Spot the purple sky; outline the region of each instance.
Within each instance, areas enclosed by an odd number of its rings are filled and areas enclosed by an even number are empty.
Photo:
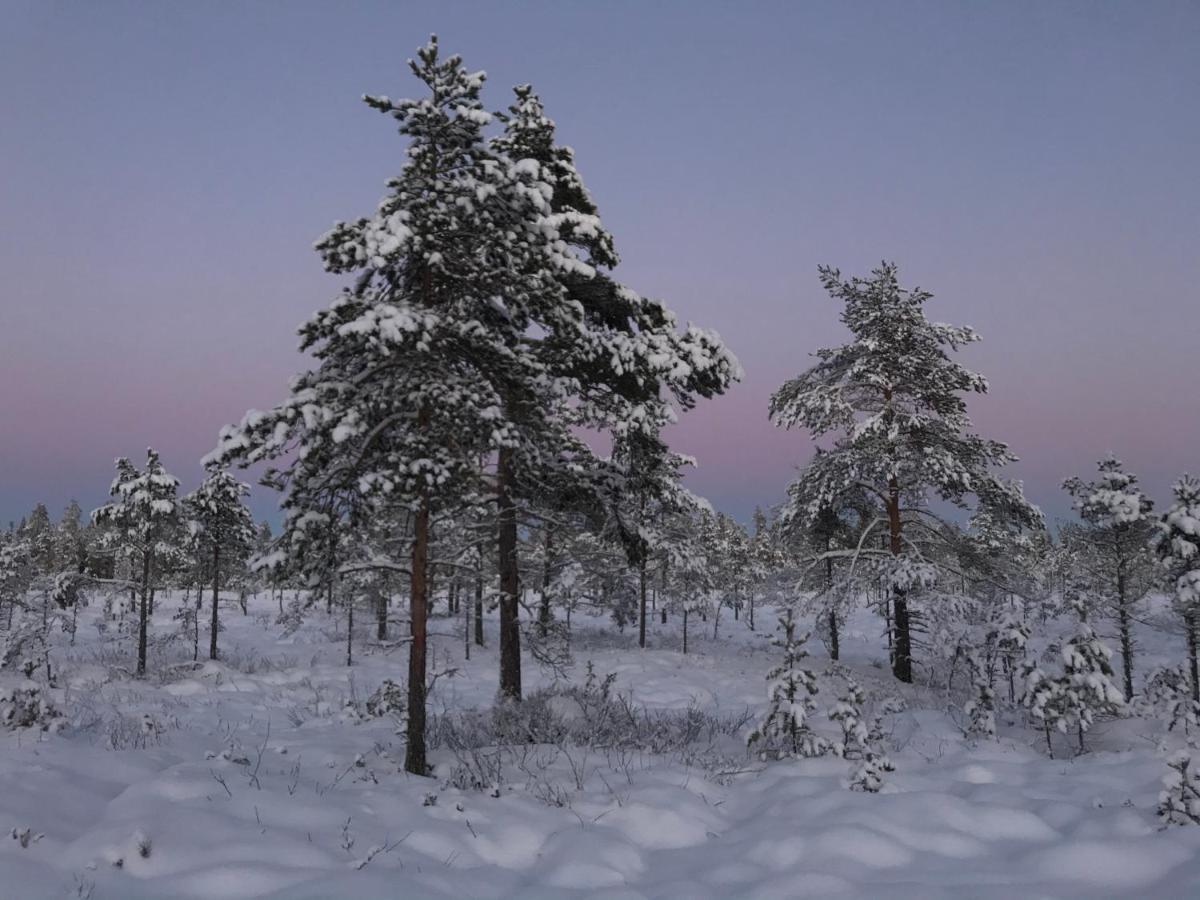
[[[571,146],[623,255],[620,279],[723,335],[746,367],[746,380],[727,397],[701,406],[674,431],[675,444],[701,461],[689,484],[738,517],[775,501],[810,447],[803,434],[777,432],[766,420],[766,399],[777,384],[806,366],[812,348],[842,340],[836,306],[821,293],[815,267],[824,261],[862,274],[882,257],[898,260],[904,281],[933,291],[932,317],[975,326],[985,339],[964,357],[991,379],[992,395],[971,403],[978,430],[1012,445],[1029,495],[1053,516],[1067,509],[1057,484],[1110,450],[1123,457],[1160,501],[1172,479],[1200,467],[1200,11],[1196,3],[423,3],[8,3],[0,11],[0,522],[16,518],[41,499],[56,513],[73,496],[89,509],[105,497],[115,455],[140,456],[151,443],[190,490],[220,425],[284,397],[286,379],[303,365],[293,329],[337,292],[338,280],[323,273],[310,243],[335,220],[369,213],[402,158],[393,124],[358,101],[363,91],[405,96],[417,89],[403,62],[430,33],[489,76],[488,104],[507,106],[511,84],[532,80]],[[255,510],[270,510],[275,500],[259,488]]]

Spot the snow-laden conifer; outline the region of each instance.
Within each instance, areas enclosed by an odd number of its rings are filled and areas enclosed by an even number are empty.
[[[178,480],[165,470],[156,451],[149,448],[144,470],[139,471],[126,457],[116,460],[117,474],[110,488],[111,501],[93,512],[92,519],[97,525],[104,526],[114,547],[132,555],[138,568],[139,599],[137,675],[144,675],[146,670],[148,620],[153,593],[168,562],[176,552],[176,539],[181,520],[177,496]]]
[[[1127,700],[1133,696],[1135,648],[1133,626],[1140,603],[1155,584],[1154,556],[1148,544],[1154,530],[1151,501],[1139,487],[1136,475],[1126,471],[1121,461],[1111,455],[1098,463],[1099,477],[1089,482],[1076,477],[1065,480],[1063,487],[1071,497],[1083,524],[1065,527],[1062,532],[1063,542],[1070,559],[1073,579],[1084,583],[1093,606],[1116,621],[1122,657],[1124,694]]]
[[[804,646],[810,634],[797,634],[793,610],[786,607],[779,616],[776,636],[771,643],[782,650],[783,660],[767,673],[768,709],[764,717],[748,736],[747,745],[758,749],[761,754],[779,756],[786,755],[812,757],[822,755],[830,749],[828,742],[813,732],[809,724],[809,718],[816,708],[814,698],[819,691],[815,674],[802,663],[809,656]]]
[[[1153,543],[1163,567],[1162,573],[1175,608],[1185,627],[1192,702],[1200,708],[1200,655],[1197,648],[1200,637],[1200,479],[1185,475],[1173,487],[1173,501],[1158,523]]]
[[[1187,750],[1180,750],[1171,756],[1168,762],[1169,772],[1163,777],[1163,789],[1159,795],[1159,805],[1157,811],[1165,826],[1193,824],[1200,824],[1200,772],[1193,768],[1193,758]]]
[[[219,623],[219,592],[224,579],[248,557],[256,537],[253,518],[244,501],[249,492],[249,487],[236,479],[226,470],[220,469],[210,473],[197,489],[183,498],[183,505],[199,560],[211,567],[212,590],[210,628],[210,659],[217,659]]]
[[[920,289],[901,289],[895,264],[884,263],[866,279],[843,280],[837,269],[821,267],[821,281],[830,296],[844,304],[842,320],[854,337],[850,344],[817,350],[818,363],[777,389],[770,402],[770,417],[781,427],[803,427],[815,436],[836,435],[834,447],[817,455],[788,490],[793,515],[811,520],[853,491],[864,491],[874,500],[875,512],[866,528],[867,540],[855,552],[909,559],[905,567],[938,565],[938,553],[929,546],[944,543],[935,515],[924,502],[932,497],[964,507],[970,498],[1015,528],[1040,527],[1040,513],[1024,499],[1019,484],[1001,479],[993,470],[1015,459],[1005,445],[971,434],[963,393],[987,391],[986,380],[950,359],[948,352],[979,339],[972,329],[928,321],[923,308],[932,295]],[[893,672],[901,681],[911,681],[913,647],[907,579],[894,577],[892,596],[895,638]],[[887,539],[887,549],[878,549],[870,536],[880,526]]]

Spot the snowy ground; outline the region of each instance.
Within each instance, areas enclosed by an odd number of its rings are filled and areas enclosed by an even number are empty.
[[[58,734],[4,733],[0,764],[0,828],[33,829],[28,847],[13,839],[0,844],[0,898],[91,898],[572,897],[1200,897],[1200,828],[1159,831],[1154,809],[1165,765],[1156,722],[1112,722],[1092,734],[1093,752],[1074,760],[1050,760],[1037,747],[1039,736],[1010,723],[996,742],[965,742],[945,699],[912,688],[892,728],[894,772],[882,794],[854,793],[843,787],[851,764],[837,759],[767,763],[746,756],[740,736],[701,736],[693,753],[622,756],[531,748],[520,771],[509,765],[500,794],[448,786],[456,758],[444,747],[433,752],[438,778],[406,776],[394,721],[355,713],[384,678],[405,675],[404,649],[360,648],[352,669],[344,666],[344,626],[319,612],[295,636],[281,639],[264,596],[243,616],[231,605],[222,639],[228,659],[135,681],[115,669],[129,663],[129,648],[101,642],[92,609],[82,617],[77,646],[55,649],[60,676],[56,699],[72,723]],[[677,624],[655,627],[652,650],[638,651],[633,634],[617,635],[607,621],[576,619],[574,679],[582,679],[588,659],[638,706],[661,709],[693,706],[727,719],[765,707],[763,676],[774,660],[764,613],[757,634],[727,619],[717,642],[695,630],[688,657],[678,652]],[[490,706],[496,685],[495,622],[489,621],[489,646],[463,661],[459,622],[435,620],[436,665],[460,670],[438,681],[431,709]],[[843,641],[844,657],[869,693],[896,693],[882,666],[877,624],[865,613]],[[155,659],[156,674],[191,654],[182,644]],[[162,602],[155,630],[167,632],[177,600]],[[527,662],[527,690],[549,679]],[[822,682],[822,709],[834,700],[835,684]],[[150,714],[159,733],[143,734],[142,713]],[[823,651],[814,641],[814,663],[824,667]]]

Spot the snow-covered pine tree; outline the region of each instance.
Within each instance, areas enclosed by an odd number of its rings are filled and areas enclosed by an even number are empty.
[[[116,460],[117,474],[110,488],[111,501],[92,512],[93,522],[108,529],[116,547],[134,556],[137,562],[139,587],[137,673],[140,677],[146,673],[148,622],[152,597],[166,563],[174,555],[176,534],[180,525],[180,511],[177,496],[178,479],[166,472],[156,451],[149,448],[144,470],[139,471],[126,457]]]
[[[638,579],[638,616],[639,646],[645,648],[649,567],[654,556],[660,556],[672,537],[669,526],[673,517],[692,508],[691,496],[680,484],[680,469],[693,463],[691,459],[671,451],[658,434],[632,431],[617,440],[610,459],[605,506],[609,513],[608,532],[624,548],[629,564],[636,570]]]
[[[771,397],[769,412],[774,423],[786,428],[802,426],[816,436],[831,434],[839,437],[832,449],[816,456],[789,489],[790,504],[809,521],[851,491],[867,491],[878,510],[865,531],[886,525],[887,550],[871,550],[898,559],[917,552],[914,520],[937,520],[924,501],[929,496],[963,507],[970,496],[1021,528],[1040,526],[1041,514],[1025,500],[1018,484],[1000,479],[993,470],[1015,459],[1005,445],[971,434],[963,392],[986,392],[986,380],[951,360],[946,352],[979,339],[973,329],[932,322],[925,317],[924,305],[932,295],[922,290],[900,288],[896,265],[885,262],[866,279],[843,280],[837,269],[821,266],[820,276],[827,293],[845,305],[841,318],[855,339],[846,346],[817,350],[818,363],[785,384]],[[892,604],[895,639],[892,673],[901,681],[912,681],[912,638],[906,581],[892,577]],[[936,526],[921,529],[921,536],[937,535]]]
[[[1044,732],[1048,754],[1053,758],[1052,732],[1056,730],[1065,731],[1069,708],[1064,683],[1061,678],[1048,676],[1036,660],[1028,660],[1021,665],[1019,675],[1022,685],[1021,703],[1034,721]]]
[[[255,530],[252,516],[244,501],[249,492],[249,487],[235,478],[226,469],[218,469],[211,472],[197,488],[183,499],[183,508],[200,562],[211,567],[212,586],[209,659],[218,659],[219,605],[220,589],[228,575],[245,562],[255,542]]]
[[[1200,479],[1184,475],[1173,487],[1173,502],[1158,523],[1153,545],[1163,566],[1163,573],[1167,588],[1172,594],[1174,608],[1185,625],[1192,702],[1200,708],[1200,663],[1198,649],[1200,641]]]
[[[553,267],[549,273],[557,290],[543,293],[545,304],[536,318],[541,335],[523,334],[521,345],[542,368],[542,376],[567,387],[555,397],[543,396],[540,405],[552,411],[540,420],[526,413],[536,404],[517,402],[522,391],[511,391],[508,409],[521,442],[513,448],[502,448],[497,461],[497,495],[501,597],[501,691],[509,696],[520,697],[520,662],[516,618],[518,582],[516,506],[545,494],[575,501],[577,511],[596,501],[596,480],[611,481],[586,445],[574,438],[570,426],[609,434],[615,444],[636,434],[652,445],[663,427],[676,419],[671,404],[688,410],[697,398],[718,395],[740,376],[740,367],[716,334],[692,327],[678,333],[674,315],[658,302],[637,295],[605,274],[619,259],[575,164],[573,151],[556,143],[555,126],[530,86],[517,86],[503,134],[492,140],[493,150],[520,166],[534,165],[541,180],[550,186],[549,215],[541,223],[554,231],[561,245],[582,257],[583,265]],[[640,571],[646,552],[641,540],[626,545]]]
[[[1030,627],[1016,614],[1010,610],[1005,612],[995,628],[995,644],[1009,687],[1009,703],[1016,703],[1015,676],[1019,666],[1019,660],[1023,657],[1030,635]]]
[[[1159,796],[1158,814],[1163,820],[1164,826],[1195,824],[1200,824],[1200,772],[1192,767],[1193,760],[1188,750],[1180,750],[1171,756],[1168,762],[1169,772],[1163,778],[1163,789]]]
[[[56,549],[55,532],[46,505],[38,502],[23,524],[21,531],[29,547],[30,559],[38,575],[53,575],[56,571]]]
[[[24,606],[24,595],[29,589],[34,577],[34,570],[29,545],[20,529],[6,532],[0,532],[0,610],[5,616],[5,629],[11,629],[16,608]]]
[[[56,527],[55,534],[55,554],[59,571],[81,573],[86,572],[88,561],[87,537],[84,530],[81,507],[73,498],[64,511]]]
[[[1084,752],[1084,735],[1094,724],[1097,715],[1117,715],[1125,708],[1124,695],[1112,680],[1114,672],[1110,663],[1111,652],[1098,637],[1095,631],[1086,620],[1084,603],[1076,598],[1072,604],[1080,619],[1076,633],[1064,644],[1061,651],[1063,666],[1062,682],[1066,706],[1075,722],[1080,753]]]
[[[868,744],[869,731],[863,719],[863,705],[865,701],[865,694],[862,689],[852,677],[845,675],[845,689],[828,712],[828,717],[840,726],[842,733],[841,739],[833,744],[831,748],[836,755],[843,758],[861,758]]]
[[[809,633],[797,634],[793,609],[787,607],[779,614],[777,630],[778,636],[771,643],[783,651],[783,661],[767,673],[768,710],[761,722],[752,730],[747,739],[748,747],[759,745],[761,754],[788,755],[810,757],[820,756],[830,749],[828,742],[813,732],[808,723],[809,717],[817,707],[813,699],[818,692],[816,675],[802,663],[808,654],[804,647]]]
[[[1083,525],[1063,528],[1062,536],[1073,564],[1075,580],[1082,579],[1105,613],[1116,620],[1122,656],[1124,693],[1127,700],[1133,696],[1135,646],[1133,628],[1138,606],[1155,584],[1157,574],[1153,552],[1148,546],[1153,533],[1152,502],[1139,488],[1136,475],[1125,471],[1122,462],[1111,455],[1098,463],[1099,477],[1092,482],[1073,477],[1064,481],[1063,488],[1070,496]]]
[[[268,470],[264,482],[283,490],[285,519],[278,550],[295,571],[316,573],[337,553],[338,532],[397,508],[411,512],[406,558],[358,560],[355,564],[408,573],[411,631],[406,769],[425,774],[426,629],[431,516],[450,514],[483,496],[481,459],[497,458],[505,594],[503,688],[519,694],[519,641],[511,563],[515,549],[515,496],[512,489],[519,452],[544,450],[553,460],[589,452],[558,417],[570,387],[539,358],[530,336],[579,331],[579,308],[563,302],[559,273],[592,271],[561,240],[547,199],[554,193],[534,161],[509,159],[491,147],[482,130],[494,119],[479,99],[485,76],[466,70],[459,56],[442,57],[434,37],[409,65],[427,95],[411,101],[368,96],[368,105],[394,118],[408,143],[406,162],[373,216],[336,224],[316,245],[329,272],[354,275],[353,284],[302,328],[302,348],[315,355],[318,366],[296,378],[287,401],[267,413],[250,412],[238,427],[225,429],[210,462],[247,464],[288,455],[286,468]]]
[[[996,723],[995,719],[996,701],[995,692],[989,681],[985,664],[975,653],[968,656],[972,677],[973,697],[963,708],[967,717],[966,734],[990,738],[996,738]]]

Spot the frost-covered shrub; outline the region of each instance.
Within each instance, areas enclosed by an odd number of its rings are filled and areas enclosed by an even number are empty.
[[[891,763],[883,756],[868,748],[865,752],[861,761],[852,772],[848,786],[850,790],[874,793],[879,791],[884,783],[884,772],[893,770]]]
[[[860,758],[867,744],[868,729],[863,720],[862,707],[865,701],[865,695],[861,687],[850,677],[846,676],[846,685],[842,694],[828,712],[828,717],[840,726],[842,733],[842,738],[833,744],[832,749],[837,756],[844,758]]]
[[[996,701],[995,693],[988,680],[984,666],[975,656],[969,656],[973,680],[974,695],[964,708],[967,719],[965,730],[967,734],[989,738],[996,738],[996,723],[995,719]]]
[[[391,716],[399,718],[406,716],[407,706],[407,690],[405,686],[388,678],[370,695],[366,702],[366,708],[368,715],[375,717]]]
[[[735,739],[744,732],[750,712],[724,715],[691,706],[681,710],[653,710],[634,705],[630,697],[613,691],[614,675],[599,677],[590,666],[583,685],[559,685],[531,692],[521,703],[500,702],[493,710],[465,710],[430,716],[425,736],[429,749],[446,748],[456,757],[449,775],[449,784],[465,789],[489,790],[503,783],[506,765],[524,772],[544,770],[556,760],[566,761],[574,770],[576,783],[581,780],[580,759],[601,758],[614,765],[642,754],[672,756],[683,762],[714,771],[714,778],[735,765],[712,751],[718,739]]]
[[[45,731],[56,731],[61,725],[63,721],[60,713],[42,687],[33,681],[25,681],[15,684],[11,684],[0,688],[0,724],[12,729],[36,726]]]
[[[1137,712],[1142,715],[1159,716],[1166,719],[1169,731],[1179,729],[1189,736],[1200,721],[1200,705],[1193,701],[1188,673],[1182,665],[1155,669],[1147,678],[1144,690],[1137,703]]]
[[[1185,750],[1180,750],[1169,759],[1168,764],[1170,771],[1163,778],[1164,789],[1159,796],[1158,814],[1163,820],[1165,825],[1200,824],[1200,773],[1193,769],[1191,755]]]

